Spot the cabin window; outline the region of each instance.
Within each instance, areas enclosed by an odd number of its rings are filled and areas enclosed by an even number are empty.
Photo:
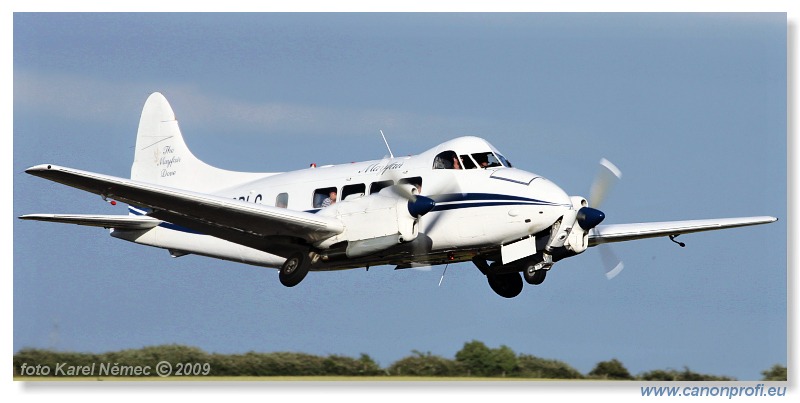
[[[492,152],[485,152],[483,153],[473,153],[472,156],[481,168],[485,168],[502,166],[501,162],[497,158]]]
[[[452,151],[444,151],[437,155],[434,159],[433,165],[433,169],[462,169],[460,162],[456,153]]]
[[[323,208],[335,203],[337,199],[338,192],[336,187],[329,187],[327,188],[321,188],[314,191],[313,200],[313,204],[314,208]]]
[[[469,156],[470,155],[462,155],[460,156],[462,163],[462,165],[464,169],[476,169],[477,167],[476,165]]]
[[[416,194],[421,194],[422,178],[418,176],[419,177],[413,177],[400,179],[397,184],[412,184],[416,188],[415,193]]]
[[[276,196],[276,199],[275,206],[281,208],[287,208],[288,206],[288,197],[289,199],[288,193],[281,193]]]
[[[343,200],[354,199],[365,195],[366,191],[366,187],[365,184],[350,184],[352,185],[347,185],[342,188],[342,195],[341,199]]]
[[[385,181],[373,182],[370,186],[370,194],[373,194],[378,192],[382,189],[386,187],[392,186],[394,184],[392,180],[387,180]]]

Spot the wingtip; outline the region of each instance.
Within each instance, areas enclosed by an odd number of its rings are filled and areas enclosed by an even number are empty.
[[[39,165],[33,166],[26,169],[25,172],[31,174],[38,172],[50,170],[54,167],[53,166],[52,164],[41,164]]]
[[[779,220],[777,217],[769,216],[761,216],[763,217],[759,217],[763,223],[770,223],[775,222]]]

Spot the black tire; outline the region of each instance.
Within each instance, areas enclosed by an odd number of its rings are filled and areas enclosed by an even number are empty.
[[[541,269],[533,271],[532,268],[528,267],[523,272],[523,276],[526,282],[533,285],[539,285],[545,280],[546,276],[548,270]]]
[[[513,298],[520,294],[523,288],[522,276],[516,272],[514,273],[509,273],[488,275],[487,278],[489,284],[493,291],[504,298]]]
[[[308,273],[309,269],[309,260],[306,253],[298,252],[286,259],[279,272],[279,279],[282,285],[288,287],[292,287],[300,283]]]

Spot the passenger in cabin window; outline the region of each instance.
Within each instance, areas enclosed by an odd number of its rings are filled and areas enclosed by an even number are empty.
[[[336,203],[337,197],[337,192],[334,190],[329,193],[329,197],[323,200],[321,207],[324,208]]]

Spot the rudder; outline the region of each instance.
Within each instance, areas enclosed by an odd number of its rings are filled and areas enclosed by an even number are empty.
[[[203,162],[193,155],[186,145],[171,106],[161,93],[155,92],[150,95],[144,105],[138,128],[133,165],[131,169],[131,179],[151,183],[200,192],[210,192],[248,181],[266,174],[258,174],[228,171],[213,167]]]

